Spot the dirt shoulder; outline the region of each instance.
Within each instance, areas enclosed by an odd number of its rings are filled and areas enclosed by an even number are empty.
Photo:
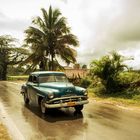
[[[97,103],[103,104],[107,104],[115,106],[122,109],[127,110],[138,112],[140,112],[140,107],[139,103],[136,103],[131,100],[126,100],[122,99],[121,101],[121,99],[113,98],[106,98],[94,97],[90,96],[90,101],[93,101]]]
[[[0,122],[3,122],[1,123],[5,125],[1,125],[1,129],[0,130],[1,130],[0,135],[0,140],[7,140],[13,139],[14,140],[24,140],[24,138],[16,126],[13,121],[8,114],[5,109],[4,104],[3,106],[2,102],[0,102]],[[7,135],[7,139],[4,139],[5,136],[6,137]],[[1,136],[3,137],[3,139],[1,137]],[[9,135],[9,139],[8,138]],[[2,135],[1,134],[2,132]]]
[[[0,122],[0,140],[12,140],[8,133],[8,132],[5,126]]]

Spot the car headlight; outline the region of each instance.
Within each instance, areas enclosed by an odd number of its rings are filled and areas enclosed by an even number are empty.
[[[86,89],[84,92],[85,97],[86,96],[88,95],[88,91]]]
[[[53,97],[54,99],[54,94],[55,93],[52,92],[48,93],[48,98],[52,99]]]

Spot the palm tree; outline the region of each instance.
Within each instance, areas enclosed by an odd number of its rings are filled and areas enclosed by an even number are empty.
[[[108,93],[113,92],[115,92],[120,88],[118,87],[119,83],[118,75],[126,69],[128,69],[128,67],[124,64],[123,63],[123,62],[128,59],[126,59],[121,55],[114,51],[109,55],[103,56],[100,60],[96,60],[92,61],[90,67],[91,65],[91,74],[100,78],[102,83],[105,87]]]
[[[26,31],[25,29],[26,36],[25,41],[27,46],[28,45],[31,49],[32,53],[25,62],[25,63],[30,62],[32,63],[31,68],[32,69],[34,69],[39,63],[42,70],[46,70],[47,69],[46,64],[49,68],[49,70],[55,70],[55,65],[60,66],[59,62],[57,61],[60,59],[64,60],[67,64],[76,62],[76,52],[74,48],[71,47],[74,46],[78,46],[78,41],[76,36],[70,33],[70,29],[67,25],[66,18],[62,16],[61,12],[57,9],[52,10],[52,8],[50,5],[48,12],[44,9],[41,9],[42,13],[42,18],[38,16],[33,19],[32,24],[35,26],[30,26]]]
[[[26,58],[25,54],[28,55],[28,54],[25,49],[16,47],[15,45],[16,39],[11,37],[12,36],[6,35],[2,35],[4,36],[0,36],[0,80],[6,80],[7,70],[8,66],[10,65],[14,65],[18,64],[24,60]]]

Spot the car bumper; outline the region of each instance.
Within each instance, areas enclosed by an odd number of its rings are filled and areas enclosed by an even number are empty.
[[[45,103],[45,107],[48,108],[58,108],[69,107],[73,107],[79,105],[87,104],[89,101],[87,100],[83,100],[83,101],[69,102],[56,104],[49,104]]]

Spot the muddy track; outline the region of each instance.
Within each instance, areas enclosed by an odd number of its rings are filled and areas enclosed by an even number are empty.
[[[15,84],[7,82],[0,82],[0,100],[1,102],[0,113],[2,113],[2,109],[5,113],[5,116],[2,117],[3,121],[7,122],[8,120],[11,127],[13,134],[15,130],[15,133],[17,134],[18,140],[22,139],[29,140],[69,140],[92,140],[90,139],[99,140],[140,140],[140,113],[135,112],[119,108],[115,106],[101,103],[97,103],[91,100],[89,104],[85,106],[84,110],[80,114],[76,114],[73,108],[57,110],[48,112],[47,116],[42,115],[38,107],[33,104],[26,106],[24,104],[22,95],[20,93],[20,84]]]

